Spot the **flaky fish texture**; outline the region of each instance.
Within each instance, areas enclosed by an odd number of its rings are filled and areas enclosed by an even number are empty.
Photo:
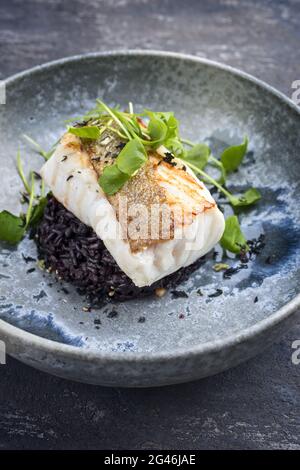
[[[106,196],[99,185],[98,180],[105,166],[112,163],[124,145],[109,134],[103,136],[99,142],[90,144],[69,133],[65,133],[51,158],[45,163],[41,170],[41,175],[57,200],[85,224],[92,227],[120,267],[137,286],[141,287],[149,285],[183,267],[191,264],[211,250],[220,239],[224,230],[224,218],[207,188],[198,179],[191,170],[178,161],[163,146],[150,154],[147,163],[114,196]]]

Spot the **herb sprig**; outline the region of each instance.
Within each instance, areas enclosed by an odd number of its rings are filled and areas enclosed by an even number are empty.
[[[5,241],[10,244],[14,245],[20,242],[24,236],[27,230],[36,225],[40,220],[42,216],[47,202],[47,198],[44,194],[44,183],[42,179],[40,182],[40,192],[36,193],[36,181],[40,179],[36,173],[32,171],[30,172],[29,179],[25,175],[22,162],[20,155],[20,151],[18,149],[16,162],[17,166],[17,171],[23,184],[24,190],[22,193],[25,201],[27,201],[27,208],[26,212],[22,212],[19,216],[13,214],[6,210],[0,211],[0,240]],[[28,138],[34,145],[39,154],[46,160],[46,154],[49,158],[49,152],[46,152],[30,138]]]

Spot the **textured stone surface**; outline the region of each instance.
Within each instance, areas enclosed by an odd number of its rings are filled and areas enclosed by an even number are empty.
[[[153,390],[127,390],[105,389],[76,384],[42,374],[9,359],[7,366],[1,366],[0,395],[0,444],[2,448],[187,448],[300,448],[299,410],[299,367],[291,363],[291,342],[300,337],[300,328],[295,326],[289,335],[263,355],[231,371],[196,383]],[[0,78],[44,61],[81,52],[121,48],[155,48],[193,53],[240,67],[271,83],[290,95],[292,81],[299,78],[299,2],[239,2],[230,0],[219,2],[140,1],[90,2],[77,1],[65,2],[36,0],[27,2],[2,0],[0,7]]]

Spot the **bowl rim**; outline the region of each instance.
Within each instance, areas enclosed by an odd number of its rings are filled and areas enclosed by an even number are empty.
[[[240,331],[231,334],[223,338],[205,342],[190,348],[176,348],[171,351],[151,351],[147,353],[135,351],[126,354],[115,351],[104,352],[96,349],[73,346],[47,339],[14,326],[3,320],[0,320],[0,334],[9,338],[22,347],[30,346],[46,353],[62,354],[69,357],[91,361],[133,363],[147,363],[168,360],[184,359],[214,352],[245,342],[266,331],[278,325],[300,309],[300,292],[290,301],[264,319]],[[242,78],[255,84],[269,93],[278,98],[292,109],[300,116],[300,108],[288,97],[265,82],[249,74],[231,66],[208,59],[182,53],[158,50],[145,50],[141,49],[121,50],[88,53],[62,58],[39,65],[13,75],[1,82],[8,87],[23,79],[37,72],[42,72],[63,65],[91,59],[101,59],[111,57],[131,57],[147,55],[154,58],[161,57],[173,58],[185,61],[198,63],[228,72],[235,76]]]

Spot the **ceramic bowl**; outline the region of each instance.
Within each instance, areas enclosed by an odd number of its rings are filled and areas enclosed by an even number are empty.
[[[114,386],[156,386],[187,381],[214,374],[248,359],[270,344],[291,326],[299,306],[300,254],[299,236],[300,202],[299,180],[300,170],[300,110],[287,98],[266,84],[238,70],[202,59],[171,53],[144,51],[133,51],[84,55],[56,61],[14,76],[6,81],[6,105],[0,105],[0,141],[1,207],[18,212],[20,186],[14,163],[18,146],[27,167],[39,169],[42,162],[21,136],[28,134],[47,149],[56,141],[65,128],[64,119],[82,114],[92,107],[96,98],[100,97],[110,104],[134,102],[136,110],[147,108],[174,111],[180,121],[182,134],[193,140],[209,142],[215,154],[230,143],[239,142],[248,134],[250,145],[244,164],[230,179],[230,187],[238,191],[254,185],[262,192],[262,199],[256,206],[240,215],[242,227],[249,240],[264,234],[265,247],[246,267],[228,278],[212,269],[220,253],[208,255],[206,261],[188,280],[176,289],[186,292],[188,297],[178,297],[169,292],[162,298],[153,297],[120,303],[106,302],[98,310],[84,311],[85,301],[72,286],[55,282],[51,275],[40,270],[35,263],[36,253],[34,242],[27,238],[16,248],[0,245],[0,339],[5,341],[7,352],[27,364],[62,377],[90,383]],[[234,267],[238,266],[238,260],[230,259],[229,264]]]

